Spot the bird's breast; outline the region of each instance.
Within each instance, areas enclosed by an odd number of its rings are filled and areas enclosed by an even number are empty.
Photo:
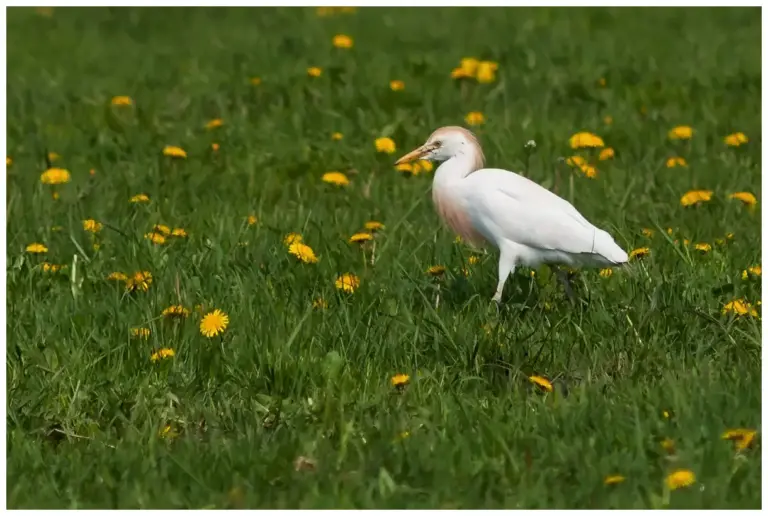
[[[446,225],[464,240],[475,246],[482,246],[486,241],[482,234],[474,227],[470,216],[460,199],[458,199],[450,194],[446,188],[433,188],[433,200],[437,213]]]

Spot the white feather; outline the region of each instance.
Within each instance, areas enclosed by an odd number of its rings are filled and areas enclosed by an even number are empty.
[[[515,173],[500,169],[481,169],[465,177],[456,192],[476,229],[499,248],[512,244],[518,247],[520,263],[534,267],[542,263],[562,263],[572,265],[589,265],[602,266],[615,265],[627,261],[627,255],[606,232],[594,226],[578,212],[573,205],[532,181]]]
[[[398,163],[419,157],[443,162],[436,171],[433,183],[433,198],[439,215],[451,229],[474,244],[481,244],[484,239],[499,248],[499,282],[493,300],[500,302],[505,281],[518,265],[537,266],[542,263],[590,266],[615,266],[626,262],[628,257],[607,232],[594,226],[570,203],[525,177],[502,169],[483,168],[484,158],[480,145],[472,133],[460,127],[444,127],[435,131],[424,145],[402,157]]]

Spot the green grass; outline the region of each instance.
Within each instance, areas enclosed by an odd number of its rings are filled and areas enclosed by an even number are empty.
[[[761,332],[758,318],[721,315],[724,304],[734,299],[760,300],[760,282],[742,280],[741,271],[760,262],[760,205],[751,211],[727,194],[760,191],[760,18],[758,9],[364,9],[322,18],[311,9],[55,9],[50,17],[19,7],[8,11],[7,219],[7,490],[9,507],[222,508],[755,508],[760,506],[760,438],[741,453],[719,436],[733,427],[761,429]],[[604,279],[595,269],[578,272],[575,285],[581,301],[572,306],[552,277],[520,268],[508,283],[500,315],[489,301],[497,283],[496,251],[490,250],[465,279],[459,272],[472,254],[440,225],[429,196],[432,173],[405,178],[392,163],[442,125],[461,124],[468,111],[484,112],[488,123],[476,129],[491,166],[520,171],[565,197],[627,250],[648,246],[651,254]],[[596,132],[617,152],[613,160],[599,162],[596,180],[569,171],[559,158],[570,156],[569,137],[581,129]],[[449,74],[466,55],[500,63],[495,83],[459,85]],[[53,201],[51,187],[40,183],[46,152],[56,152],[73,178]],[[200,334],[198,306],[226,311],[231,321],[224,335],[209,340]],[[377,237],[375,262],[346,240],[370,219],[387,225]],[[129,294],[107,274],[150,270],[154,279],[148,291]],[[300,232],[321,260],[301,265],[281,242],[288,232]],[[190,236],[156,246],[142,237],[158,222],[186,229]],[[670,493],[665,487],[665,475],[679,467],[695,472],[696,484]],[[695,187],[713,190],[712,201],[689,209],[680,206],[680,196]],[[344,296],[333,287],[338,273],[358,274],[360,289]],[[347,189],[324,184],[319,178],[328,170],[351,171]],[[161,310],[178,302],[193,311],[182,323],[163,320]],[[97,251],[81,222],[90,217],[104,223]],[[670,142],[666,132],[682,123],[696,130],[689,142]],[[387,135],[397,143],[396,155],[375,153],[374,139]],[[724,145],[724,135],[742,130],[751,141],[737,149]],[[542,375],[555,382],[555,393],[538,391],[527,376]],[[352,50],[334,49],[330,39],[340,32],[355,38]],[[164,145],[183,146],[189,158],[176,161],[161,155]],[[175,349],[175,357],[154,363],[149,356],[163,346]],[[424,274],[429,265],[449,268],[439,283]],[[389,385],[397,372],[412,377],[402,392]],[[665,168],[667,157],[684,156],[689,168]],[[110,107],[114,95],[130,95],[133,107]],[[40,269],[43,260],[68,267],[55,275]],[[50,248],[44,256],[24,252],[35,241]],[[147,341],[130,337],[136,326],[152,329]],[[602,485],[610,473],[627,477],[622,485]],[[389,91],[391,79],[405,80],[405,91]],[[709,254],[692,250],[697,241],[713,245]],[[150,204],[128,202],[137,193],[147,193]],[[674,454],[661,449],[663,438],[675,440]],[[321,78],[307,77],[308,66],[323,67]],[[293,469],[301,455],[316,468]],[[205,123],[222,117],[224,126],[208,131]],[[327,300],[327,310],[312,310],[317,297]],[[523,145],[530,139],[538,144],[529,158]]]

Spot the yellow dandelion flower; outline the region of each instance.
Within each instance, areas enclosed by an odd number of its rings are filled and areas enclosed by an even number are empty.
[[[466,79],[471,78],[474,76],[470,74],[467,71],[460,67],[457,67],[452,70],[451,74],[451,78],[454,79]]]
[[[570,157],[566,160],[566,163],[571,166],[577,168],[585,175],[590,178],[596,178],[598,173],[596,168],[588,163],[582,156],[575,155]]]
[[[643,235],[649,238],[652,238],[654,234],[654,230],[653,230],[649,228],[643,228],[641,231]]]
[[[133,101],[131,97],[127,96],[114,96],[111,100],[111,104],[114,106],[129,106],[133,104]]]
[[[584,173],[586,177],[593,179],[597,177],[598,173],[597,169],[593,166],[591,165],[587,165],[582,167],[581,168],[582,173]]]
[[[483,112],[474,111],[469,113],[465,116],[465,120],[468,125],[473,126],[480,125],[485,123],[485,118]]]
[[[43,244],[37,243],[33,243],[26,246],[26,252],[34,254],[40,254],[48,252],[48,248]]]
[[[397,171],[412,174],[413,172],[413,164],[411,163],[403,163],[396,165],[395,168]]]
[[[727,232],[725,236],[726,240],[733,240],[734,238],[734,233],[730,232],[728,234]]]
[[[609,268],[604,268],[599,271],[599,275],[604,278],[608,278],[612,276],[613,272],[613,269]]]
[[[465,58],[462,58],[460,62],[460,69],[466,73],[468,77],[474,77],[477,71],[480,61],[473,57],[469,57]]]
[[[52,198],[53,200],[57,200],[61,197],[60,196],[59,192],[55,191],[52,194]]]
[[[646,247],[640,247],[642,248],[637,248],[633,250],[629,253],[629,258],[630,260],[634,258],[638,258],[649,255],[650,253],[650,248]]]
[[[349,238],[349,243],[355,243],[362,244],[373,239],[373,235],[369,233],[356,233]]]
[[[166,237],[159,233],[151,232],[144,235],[144,238],[149,240],[153,243],[159,245],[164,244],[166,241]]]
[[[149,338],[151,332],[150,328],[142,327],[140,328],[132,328],[131,331],[131,335],[138,338],[145,339],[145,340]]]
[[[683,167],[688,167],[687,163],[685,159],[681,157],[670,157],[666,162],[666,168]]]
[[[66,268],[67,266],[65,265],[53,264],[46,262],[42,263],[42,268],[44,272],[48,272],[55,273],[60,271]]]
[[[175,351],[171,348],[162,348],[152,354],[150,358],[152,362],[156,362],[163,359],[171,358],[175,356]]]
[[[141,193],[143,194],[137,194],[130,198],[130,202],[133,203],[146,203],[150,201],[149,197],[145,194]]]
[[[207,338],[211,338],[225,331],[229,323],[229,318],[227,314],[218,309],[216,309],[204,316],[200,323],[200,333]]]
[[[337,141],[339,141],[343,139],[343,134],[340,132],[333,132],[331,136],[332,140]]]
[[[369,221],[364,224],[364,228],[368,230],[373,232],[385,229],[385,227],[383,223],[376,221]]]
[[[222,126],[223,124],[223,120],[219,118],[215,118],[217,119],[213,119],[206,123],[205,127],[209,130],[217,128]]]
[[[392,376],[390,380],[393,387],[403,387],[409,383],[410,376],[406,374],[397,374]]]
[[[175,430],[171,424],[166,424],[158,432],[159,437],[166,439],[173,439],[179,436],[179,432]]]
[[[288,253],[298,258],[301,262],[308,263],[317,263],[318,259],[315,254],[312,248],[306,245],[301,242],[294,242],[289,245],[288,249]]]
[[[251,77],[249,81],[251,85],[256,86],[257,86],[261,85],[262,81],[263,80],[259,77]]]
[[[70,180],[70,174],[68,170],[60,168],[50,168],[42,173],[40,179],[43,184],[47,184],[52,185],[68,183]]]
[[[748,192],[737,192],[729,195],[728,198],[733,199],[739,200],[748,206],[752,206],[756,205],[757,201],[756,197],[752,193]]]
[[[334,47],[347,49],[353,47],[353,42],[352,38],[346,35],[342,34],[338,34],[333,38],[332,42]]]
[[[669,438],[664,438],[660,443],[661,446],[664,451],[670,455],[675,453],[675,444],[673,440]]]
[[[692,485],[695,481],[695,475],[692,471],[685,469],[679,469],[669,474],[666,478],[666,484],[670,490],[674,490]]]
[[[126,290],[131,291],[140,290],[147,292],[153,280],[151,273],[148,271],[136,271],[131,278],[126,278]],[[112,273],[115,274],[121,274],[119,273]]]
[[[548,392],[553,392],[553,386],[551,382],[545,378],[540,376],[532,375],[534,376],[529,376],[529,380],[534,384],[544,390]]]
[[[187,236],[187,232],[182,228],[174,228],[171,232],[171,236],[178,237],[182,238]]]
[[[433,265],[435,266],[431,266],[427,269],[426,273],[434,277],[442,276],[446,271],[446,267],[441,265]]]
[[[598,148],[604,147],[604,142],[601,137],[589,132],[580,132],[570,136],[569,143],[572,149],[585,148]]]
[[[313,301],[312,305],[313,309],[322,310],[326,309],[328,306],[327,302],[321,297],[314,300]]]
[[[495,74],[498,68],[498,64],[494,62],[488,61],[480,61],[477,66],[476,78],[479,83],[490,83],[494,81],[496,77]]]
[[[745,280],[751,277],[761,277],[761,265],[756,265],[746,269],[742,273],[742,279]]]
[[[296,242],[301,242],[303,241],[303,237],[299,234],[295,233],[289,233],[284,237],[283,241],[286,246],[290,245]]]
[[[250,225],[255,225],[258,221],[257,217],[253,214],[252,214],[247,217],[247,224]]]
[[[750,303],[743,299],[737,299],[729,302],[724,305],[722,311],[723,315],[731,313],[737,316],[749,315],[753,317],[758,317],[758,313],[752,306]]]
[[[309,67],[307,70],[307,74],[311,77],[320,77],[322,73],[322,69],[318,67]]]
[[[671,129],[668,134],[669,139],[674,140],[687,140],[691,138],[693,134],[693,129],[689,126],[678,126]]]
[[[161,224],[157,224],[153,226],[153,231],[162,235],[166,236],[170,235],[171,231],[171,229],[166,225]]]
[[[211,144],[211,148],[213,152],[218,152],[220,149],[220,144],[215,142]]]
[[[739,146],[748,142],[748,139],[745,134],[741,132],[737,132],[726,136],[724,139],[726,145],[735,147]]]
[[[58,153],[54,152],[49,152],[48,155],[48,160],[51,162],[58,161],[61,157]]]
[[[615,152],[613,148],[609,147],[602,149],[599,154],[598,159],[602,161],[614,158],[615,156]]]
[[[339,290],[341,290],[347,293],[352,293],[360,286],[360,281],[358,277],[350,273],[346,273],[339,276],[335,281],[335,287]]]
[[[163,310],[162,316],[169,318],[185,318],[189,316],[190,310],[186,308],[181,305],[171,305]]]
[[[480,257],[476,255],[473,255],[469,257],[468,262],[470,265],[474,265],[480,262]]]
[[[701,203],[710,201],[713,195],[713,191],[707,190],[691,190],[686,193],[681,197],[680,201],[681,205],[685,207],[699,204]]]
[[[187,158],[187,153],[181,147],[168,145],[163,148],[163,155],[174,158]]]
[[[325,173],[322,177],[322,181],[327,183],[332,184],[339,186],[347,186],[350,182],[347,176],[340,172],[334,171]]]
[[[740,428],[736,429],[730,429],[723,433],[721,437],[724,440],[729,440],[734,441],[736,450],[739,451],[746,449],[752,444],[757,433],[756,430]]]
[[[163,156],[168,156],[172,158],[187,158],[187,152],[183,149],[174,145],[166,145],[163,149]]]
[[[128,279],[127,275],[121,272],[112,272],[107,276],[107,280],[123,281],[127,281]]]
[[[84,230],[93,233],[97,233],[101,231],[103,227],[103,224],[93,219],[87,219],[82,222]]]
[[[393,80],[389,83],[391,91],[400,91],[404,90],[405,86],[405,83],[401,80]]]
[[[695,250],[699,251],[703,253],[707,253],[707,252],[711,251],[712,247],[710,244],[706,243],[696,243],[694,246]]]
[[[604,480],[604,485],[614,485],[622,483],[627,479],[622,475],[617,474],[615,475],[610,475],[605,477]]]
[[[375,140],[375,147],[377,152],[380,152],[390,154],[394,153],[396,151],[396,147],[394,142],[391,138],[387,137],[380,137]]]
[[[426,172],[430,172],[434,169],[432,162],[431,162],[427,160],[420,160],[416,163]]]

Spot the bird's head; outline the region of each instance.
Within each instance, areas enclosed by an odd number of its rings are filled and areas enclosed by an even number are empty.
[[[453,157],[461,155],[472,156],[482,167],[483,157],[482,149],[473,133],[468,130],[458,126],[448,126],[435,130],[424,144],[401,157],[395,164],[405,163],[419,159],[434,161],[445,161]]]

